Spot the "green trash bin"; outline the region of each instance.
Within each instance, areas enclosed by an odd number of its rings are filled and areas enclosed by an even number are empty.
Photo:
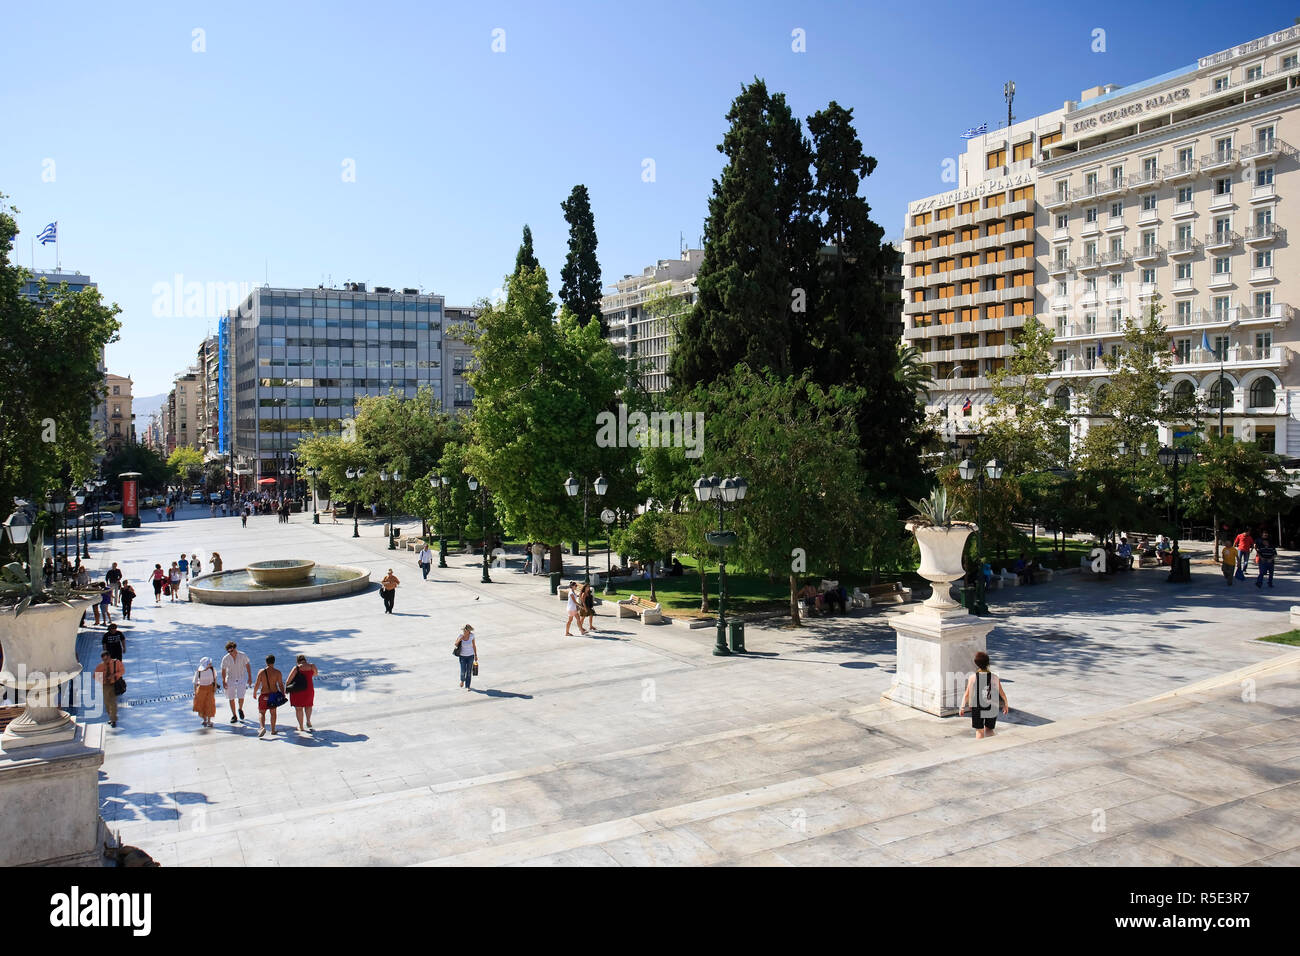
[[[551,572],[549,576],[550,578],[550,593],[553,595],[558,595],[558,589],[562,575],[558,572]]]
[[[733,653],[745,653],[744,638],[744,622],[739,620],[728,621],[729,633],[729,640],[730,648]]]
[[[1180,554],[1173,559],[1171,570],[1168,580],[1172,582],[1186,582],[1190,581],[1190,557]]]

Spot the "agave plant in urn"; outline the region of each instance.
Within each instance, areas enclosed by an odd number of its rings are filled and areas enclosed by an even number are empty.
[[[82,614],[92,602],[92,593],[62,581],[45,586],[41,567],[44,550],[44,513],[35,519],[24,509],[19,509],[3,523],[8,539],[15,545],[27,544],[27,569],[15,561],[0,568],[0,646],[3,650],[3,668],[0,672],[0,684],[17,693],[25,706],[22,714],[10,722],[0,740],[0,748],[6,752],[28,746],[66,741],[75,735],[75,720],[58,706],[60,685],[75,679],[82,669],[76,654],[77,631]]]
[[[950,504],[946,489],[940,487],[933,490],[928,498],[910,502],[917,511],[904,525],[916,537],[921,555],[918,573],[933,584],[932,596],[923,603],[929,607],[950,608],[960,606],[949,595],[951,583],[964,577],[962,558],[967,537],[978,528],[975,523],[961,520],[961,511]]]

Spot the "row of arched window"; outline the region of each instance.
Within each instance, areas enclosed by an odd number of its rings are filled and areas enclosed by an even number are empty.
[[[1270,377],[1258,377],[1249,387],[1247,408],[1272,408],[1276,403],[1276,384]],[[1210,385],[1208,403],[1212,408],[1231,407],[1233,400],[1233,387],[1231,381],[1224,379],[1216,380]],[[1053,395],[1054,404],[1060,409],[1069,410],[1071,405],[1071,390],[1067,385],[1060,385]],[[1193,398],[1195,391],[1194,383],[1184,380],[1175,385],[1174,393],[1177,398],[1188,401]],[[1103,384],[1096,390],[1096,400],[1102,401],[1109,389],[1109,385]]]

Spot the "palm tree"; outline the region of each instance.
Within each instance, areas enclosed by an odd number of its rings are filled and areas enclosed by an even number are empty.
[[[921,353],[914,347],[899,343],[897,347],[897,359],[894,371],[895,380],[905,386],[911,394],[923,401],[929,395],[929,387],[932,383],[931,368],[924,360]]]

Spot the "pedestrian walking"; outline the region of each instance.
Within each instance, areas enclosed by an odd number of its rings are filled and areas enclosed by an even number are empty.
[[[186,554],[183,553],[176,564],[185,580],[189,580],[189,563]]]
[[[594,591],[589,583],[584,583],[581,596],[582,608],[588,623],[588,631],[592,632],[596,631],[596,627],[594,623],[595,613],[595,604]]]
[[[94,623],[97,626],[101,624],[108,625],[111,619],[109,610],[112,596],[112,591],[106,580],[100,583],[100,595],[93,607]]]
[[[166,509],[168,521],[174,521],[175,513],[175,505],[169,504]]]
[[[1269,532],[1264,532],[1256,546],[1256,556],[1258,563],[1259,575],[1256,584],[1258,588],[1262,589],[1265,577],[1267,574],[1269,588],[1273,588],[1274,565],[1277,551],[1270,539]]]
[[[155,568],[151,575],[152,583],[155,596],[155,606],[160,606],[162,593],[167,576],[159,564],[155,564]]]
[[[972,724],[976,732],[976,739],[994,736],[999,704],[1004,715],[1009,712],[1009,705],[1000,680],[989,669],[990,660],[987,652],[979,651],[973,656],[977,671],[969,677],[959,710],[959,716],[963,716],[968,705],[972,712]]]
[[[95,668],[94,673],[100,676],[103,697],[111,728],[116,726],[118,715],[118,696],[125,690],[124,665],[122,661],[114,658],[105,650],[101,655],[101,663]]]
[[[259,671],[253,689],[254,695],[258,701],[259,715],[259,739],[266,735],[266,713],[270,712],[270,732],[272,736],[276,735],[277,708],[288,700],[284,692],[284,680],[280,672],[274,667],[275,659],[274,655],[267,655],[265,667]]]
[[[106,573],[106,579],[112,591],[112,598],[111,602],[113,606],[118,606],[120,598],[120,589],[122,578],[122,572],[119,568],[117,562],[113,562],[110,569]]]
[[[478,662],[476,645],[472,625],[466,624],[454,644],[454,652],[458,657],[460,669],[460,686],[469,691],[474,670]]]
[[[1232,586],[1238,558],[1236,548],[1234,544],[1229,543],[1224,545],[1221,550],[1221,569],[1226,582],[1228,586]]]
[[[304,714],[306,722],[305,731],[313,731],[312,716],[314,704],[314,680],[320,675],[316,665],[310,663],[305,655],[299,654],[286,682],[286,688],[289,694],[289,702],[294,708],[299,731],[304,731]]]
[[[249,509],[246,504],[241,514],[241,527],[246,528],[249,515]]]
[[[126,579],[122,579],[120,595],[122,615],[124,620],[130,620],[132,607],[136,594],[135,590]]]
[[[567,591],[565,636],[571,636],[571,624],[576,619],[581,633],[585,633],[582,622],[578,600],[577,582],[570,582]]]
[[[222,571],[222,559],[219,553],[214,551],[212,555],[210,563],[212,567],[212,573],[218,573]]]
[[[1245,567],[1250,557],[1251,552],[1254,547],[1254,541],[1248,529],[1240,532],[1234,541],[1234,546],[1237,552],[1237,563],[1236,578],[1245,582]]]
[[[381,582],[381,595],[385,608],[385,613],[391,614],[393,610],[395,598],[395,591],[400,582],[398,578],[393,574],[393,570],[390,567]]]
[[[543,574],[543,557],[544,549],[542,543],[538,542],[534,542],[531,547],[533,560],[532,567],[534,576]]]
[[[181,572],[177,563],[173,561],[168,573],[168,581],[170,600],[173,603],[178,602],[181,583]]]
[[[157,520],[160,522],[164,521],[165,510],[163,506],[159,505],[156,509]]]
[[[123,660],[126,642],[124,633],[114,624],[109,624],[107,629],[101,640],[102,650],[107,653],[113,658],[119,661]]]
[[[431,550],[426,540],[418,556],[418,561],[424,580],[427,580],[432,565],[433,557]]]
[[[200,661],[193,678],[193,686],[194,690],[192,706],[192,711],[202,717],[202,727],[214,727],[213,720],[216,710],[215,697],[217,682],[217,675],[211,658],[204,656]]]
[[[230,707],[232,724],[244,719],[244,697],[252,681],[251,662],[247,655],[237,649],[236,642],[230,641],[224,646],[227,652],[221,662],[221,677],[222,687]],[[238,715],[236,718],[236,706],[238,706]]]

